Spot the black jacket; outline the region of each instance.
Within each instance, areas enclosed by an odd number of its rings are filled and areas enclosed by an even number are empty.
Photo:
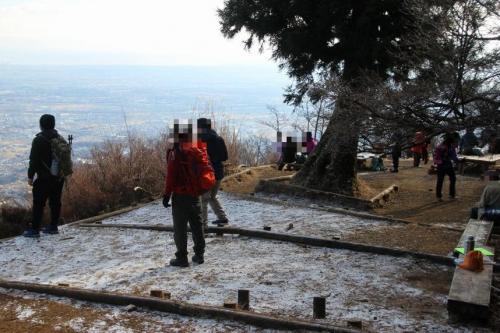
[[[28,178],[32,179],[36,173],[38,178],[51,178],[50,169],[52,162],[52,156],[51,145],[50,140],[58,136],[58,132],[55,130],[44,130],[37,134],[33,140],[29,159]]]
[[[224,170],[222,162],[228,159],[227,155],[228,155],[226,146],[224,141],[213,129],[209,129],[206,133],[200,134],[200,139],[207,144],[207,152],[212,166],[215,174],[216,180],[222,180],[224,176]]]

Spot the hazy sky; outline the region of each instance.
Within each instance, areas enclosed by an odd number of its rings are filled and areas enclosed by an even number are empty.
[[[173,65],[271,64],[269,53],[259,54],[256,49],[249,52],[243,49],[242,36],[232,40],[223,39],[215,9],[222,7],[223,0],[0,0],[0,63],[25,64],[126,64]]]

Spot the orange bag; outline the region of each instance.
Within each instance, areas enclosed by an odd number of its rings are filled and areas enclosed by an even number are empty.
[[[483,264],[483,255],[480,251],[474,250],[467,253],[464,258],[464,262],[458,266],[460,267],[460,268],[472,271],[479,272],[483,270],[484,269]]]
[[[214,171],[210,163],[206,150],[202,147],[194,147],[184,147],[180,162],[182,166],[182,170],[184,173],[186,185],[188,188],[188,192],[198,196],[210,190],[215,185],[216,181]]]

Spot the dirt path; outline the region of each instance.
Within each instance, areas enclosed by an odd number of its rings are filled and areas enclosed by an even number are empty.
[[[466,177],[458,176],[457,183],[457,199],[451,200],[447,197],[449,182],[445,180],[443,193],[444,201],[439,203],[435,197],[436,175],[427,175],[428,165],[417,168],[412,167],[412,160],[401,160],[400,173],[380,172],[359,172],[361,197],[369,199],[393,184],[399,185],[399,191],[392,201],[384,207],[375,209],[374,214],[402,219],[412,222],[436,225],[437,228],[424,227],[415,224],[401,225],[397,228],[391,227],[373,229],[369,227],[358,231],[354,234],[347,235],[342,239],[350,241],[383,246],[400,248],[415,251],[446,255],[457,245],[462,232],[439,228],[441,225],[459,229],[463,228],[467,222],[470,208],[477,202],[486,183],[475,177]],[[235,193],[252,193],[259,180],[293,174],[289,172],[282,172],[270,167],[264,169],[252,170],[250,173],[228,179],[222,186],[224,191]]]
[[[458,175],[456,185],[457,199],[448,199],[448,190],[449,182],[446,177],[443,189],[443,202],[438,202],[435,195],[436,175],[429,175],[427,171],[429,166],[414,168],[411,160],[403,160],[399,173],[382,172],[376,173],[364,173],[359,176],[370,188],[379,192],[393,184],[399,185],[399,191],[392,201],[382,208],[374,209],[375,214],[402,219],[413,222],[460,228],[464,228],[468,220],[470,208],[478,201],[486,182],[482,181],[477,177],[465,177]],[[392,247],[399,247],[414,251],[447,255],[456,245],[462,233],[440,228],[428,228],[412,224],[396,229],[365,230],[356,234],[356,241],[364,243]]]
[[[372,188],[381,191],[392,184],[399,184],[399,192],[395,199],[386,207],[374,210],[377,214],[394,217],[416,222],[450,225],[463,225],[468,219],[470,209],[478,200],[486,183],[478,178],[458,175],[456,184],[457,198],[453,200],[448,198],[449,181],[446,177],[443,189],[444,202],[438,202],[435,197],[436,175],[427,175],[428,165],[417,168],[410,167],[411,160],[403,160],[399,173],[384,172],[380,173],[365,173],[360,176]]]
[[[375,214],[403,219],[414,222],[453,226],[462,226],[466,223],[470,208],[478,201],[486,182],[480,180],[476,177],[457,176],[457,197],[454,201],[447,198],[449,181],[445,179],[443,195],[445,201],[437,202],[435,195],[436,175],[427,175],[429,164],[415,169],[411,165],[413,160],[401,160],[400,173],[380,172],[360,172],[359,177],[362,183],[361,196],[369,199],[393,184],[399,185],[399,191],[394,200],[383,208],[374,209]],[[221,189],[226,192],[248,194],[253,192],[260,179],[264,179],[289,175],[294,172],[276,170],[272,167],[252,170],[247,174],[243,174],[237,177],[229,177],[222,182]]]

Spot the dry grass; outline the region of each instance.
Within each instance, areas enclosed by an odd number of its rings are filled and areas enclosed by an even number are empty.
[[[20,234],[23,230],[26,225],[31,221],[31,211],[27,208],[20,205],[2,205],[0,209],[1,213],[0,218],[0,239]]]
[[[166,162],[167,137],[163,136],[156,140],[147,140],[137,137],[130,137],[126,143],[108,141],[98,147],[94,147],[91,151],[91,163],[77,165],[74,170],[74,174],[70,177],[64,190],[63,217],[68,220],[76,220],[129,205],[135,202],[150,199],[161,194],[164,186],[164,174]],[[136,186],[146,191],[135,191]]]
[[[133,135],[129,135],[128,139],[122,142],[108,141],[91,149],[89,163],[82,163],[74,165],[74,174],[68,178],[64,188],[63,199],[62,217],[64,222],[69,222],[111,211],[134,204],[138,202],[151,200],[161,195],[164,188],[164,175],[166,167],[166,153],[168,146],[167,134],[163,134],[156,139],[146,139]],[[263,138],[259,143],[260,147],[255,146],[255,137],[242,138],[238,131],[227,121],[222,120],[215,122],[216,130],[225,140],[228,149],[227,174],[231,173],[239,164],[254,165],[268,160],[268,156],[264,152],[273,150],[269,147],[265,148],[267,143]],[[27,224],[31,222],[31,207],[24,207],[20,205],[2,206],[2,218],[0,222],[0,238],[20,234]],[[137,186],[144,190],[136,191]]]
[[[277,154],[273,151],[272,141],[264,136],[259,134],[243,135],[241,133],[236,127],[232,125],[230,121],[221,116],[217,117],[212,113],[210,117],[212,121],[213,127],[216,131],[224,140],[226,144],[228,152],[228,158],[226,170],[227,170],[226,174],[231,174],[233,170],[237,173],[238,166],[242,165],[249,166],[255,166],[268,164],[276,162],[278,158]]]

